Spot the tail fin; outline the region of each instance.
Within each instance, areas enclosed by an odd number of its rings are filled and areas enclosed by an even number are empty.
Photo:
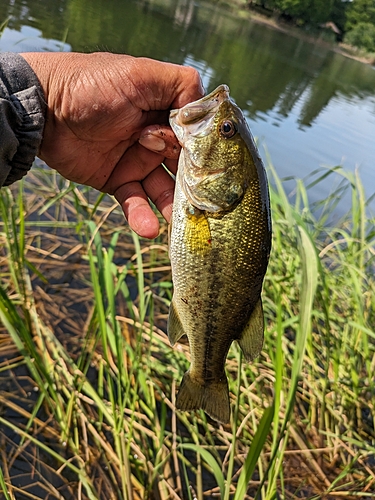
[[[228,384],[226,377],[224,376],[223,380],[202,385],[192,379],[189,371],[184,374],[179,391],[177,395],[176,403],[176,407],[181,410],[188,411],[199,409],[203,409],[210,417],[219,422],[225,424],[230,423],[230,408]]]

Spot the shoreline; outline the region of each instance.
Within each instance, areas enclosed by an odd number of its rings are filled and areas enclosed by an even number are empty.
[[[305,31],[294,24],[283,21],[274,17],[268,17],[257,11],[248,7],[241,2],[236,1],[235,4],[239,9],[240,14],[242,17],[246,16],[251,20],[259,24],[263,24],[284,33],[301,38],[312,43],[319,43],[329,48],[334,52],[338,53],[344,56],[368,65],[375,66],[375,54],[365,54],[360,52],[360,49],[342,42],[330,41],[309,34]],[[222,2],[229,6],[233,8],[233,4],[229,4],[226,2]]]

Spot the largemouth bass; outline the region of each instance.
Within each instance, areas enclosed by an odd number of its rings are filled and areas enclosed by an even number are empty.
[[[271,248],[271,221],[268,188],[265,170],[252,136],[242,112],[231,99],[227,85],[222,85],[207,96],[170,113],[170,124],[182,147],[178,168],[170,233],[170,256],[174,289],[168,320],[168,333],[171,344],[175,344],[185,333],[188,337],[191,356],[191,366],[184,376],[177,396],[176,407],[182,410],[202,409],[212,418],[222,423],[230,422],[230,406],[228,384],[225,372],[226,357],[233,340],[238,342],[247,361],[251,361],[260,353],[263,343],[264,322],[261,298],[261,290]]]

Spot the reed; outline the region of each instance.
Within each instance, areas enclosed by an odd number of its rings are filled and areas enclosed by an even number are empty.
[[[0,192],[0,239],[1,243],[0,336],[0,491],[5,500],[18,498],[146,499],[221,498],[227,500],[289,498],[372,498],[375,494],[374,452],[375,354],[374,259],[375,226],[359,176],[337,168],[320,172],[313,183],[328,182],[336,175],[343,180],[327,201],[311,206],[308,194],[309,182],[296,181],[293,196],[289,196],[270,163],[271,199],[273,218],[273,248],[263,294],[266,327],[264,351],[252,365],[245,364],[236,345],[230,351],[227,363],[233,417],[231,426],[218,426],[202,412],[191,414],[176,411],[174,403],[178,385],[188,365],[189,353],[186,342],[171,348],[164,331],[172,290],[165,224],[158,239],[149,243],[130,232],[113,200],[63,180],[53,172],[35,168],[24,183]],[[333,224],[332,211],[346,189],[352,200],[347,214]]]

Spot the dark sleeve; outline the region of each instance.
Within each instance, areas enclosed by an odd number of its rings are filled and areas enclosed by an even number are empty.
[[[46,105],[42,88],[34,72],[23,57],[15,53],[0,53],[0,186],[8,185],[22,178],[30,168],[38,152],[42,139],[43,130],[45,121]]]

